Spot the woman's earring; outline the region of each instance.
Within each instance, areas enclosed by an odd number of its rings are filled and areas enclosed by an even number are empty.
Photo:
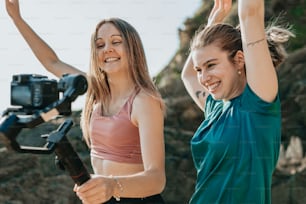
[[[238,75],[241,75],[242,71],[241,73],[241,70],[238,70]]]

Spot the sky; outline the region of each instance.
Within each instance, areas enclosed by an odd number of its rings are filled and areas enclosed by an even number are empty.
[[[178,29],[184,27],[184,22],[188,17],[192,17],[201,4],[202,0],[57,0],[53,1],[49,0],[20,0],[20,6],[21,14],[27,22],[55,51],[61,60],[78,68],[87,72],[89,63],[90,36],[98,22],[104,18],[115,17],[119,17],[127,21],[133,25],[139,33],[143,43],[148,62],[150,75],[153,77],[167,65],[175,54],[179,46]],[[19,33],[5,10],[5,1],[0,1],[0,85],[1,89],[0,112],[11,106],[10,101],[10,84],[12,80],[12,76],[18,74],[38,74],[46,76],[51,79],[57,79],[45,70],[35,57]],[[83,107],[85,96],[79,96],[76,101],[72,103],[72,109],[77,110]]]

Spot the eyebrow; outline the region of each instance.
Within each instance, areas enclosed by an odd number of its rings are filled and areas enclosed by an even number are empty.
[[[117,36],[122,37],[122,35],[120,34],[114,34],[109,37],[119,37]],[[102,39],[104,39],[102,37],[99,37],[95,38],[95,41]]]
[[[214,58],[212,59],[210,59],[201,64],[201,66],[205,67],[207,64],[213,61],[216,61],[218,59]],[[198,66],[194,66],[194,69],[199,68],[201,67]]]
[[[210,59],[203,63],[202,66],[205,66],[209,63],[213,61],[216,61],[218,59],[214,58],[212,59]]]

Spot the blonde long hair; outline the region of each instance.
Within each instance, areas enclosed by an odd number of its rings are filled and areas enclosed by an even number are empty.
[[[132,25],[125,21],[119,18],[111,18],[109,19],[105,19],[98,23],[94,32],[91,38],[91,46],[90,67],[87,76],[88,84],[88,88],[85,101],[85,105],[81,117],[81,126],[84,138],[88,146],[90,146],[90,139],[89,132],[91,115],[93,110],[94,103],[101,103],[102,114],[108,106],[110,102],[111,98],[111,92],[108,81],[107,74],[101,71],[98,65],[97,51],[95,42],[97,37],[97,33],[101,26],[107,23],[111,23],[118,29],[122,36],[125,45],[125,49],[127,53],[129,73],[135,85],[159,101],[163,110],[164,108],[164,104],[160,94],[153,82],[149,74],[147,63],[143,46],[140,38],[138,33]]]

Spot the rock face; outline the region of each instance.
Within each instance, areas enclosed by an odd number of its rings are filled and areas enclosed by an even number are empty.
[[[297,0],[266,0],[267,19],[281,11],[287,11],[285,19],[292,24],[297,36],[288,46],[289,54],[288,58],[278,71],[283,114],[282,144],[281,153],[277,169],[273,175],[272,196],[272,203],[283,204],[293,203],[298,204],[306,203],[306,169],[306,160],[305,155],[306,141],[306,46],[305,30],[306,18],[306,2]],[[213,1],[203,0],[203,5],[192,18],[186,20],[184,27],[177,32],[180,37],[180,48],[169,63],[155,78],[157,84],[167,105],[167,115],[165,123],[166,160],[167,184],[163,195],[168,204],[180,204],[187,203],[193,191],[196,175],[190,153],[189,142],[194,132],[202,120],[204,116],[187,94],[180,78],[181,70],[188,54],[189,41],[198,27],[208,15]],[[62,203],[81,203],[72,190],[74,184],[69,176],[54,165],[54,154],[44,155],[21,154],[6,151],[0,143],[0,203],[11,204],[36,203]],[[79,112],[75,112],[73,116],[75,124],[67,135],[72,144],[91,172],[89,152],[81,138],[81,132],[79,126]],[[57,128],[59,120],[52,123],[44,124],[34,129],[26,130],[19,136],[23,144],[42,144],[38,139],[40,134],[47,133]],[[226,20],[231,23],[237,22],[235,9],[232,16]]]

